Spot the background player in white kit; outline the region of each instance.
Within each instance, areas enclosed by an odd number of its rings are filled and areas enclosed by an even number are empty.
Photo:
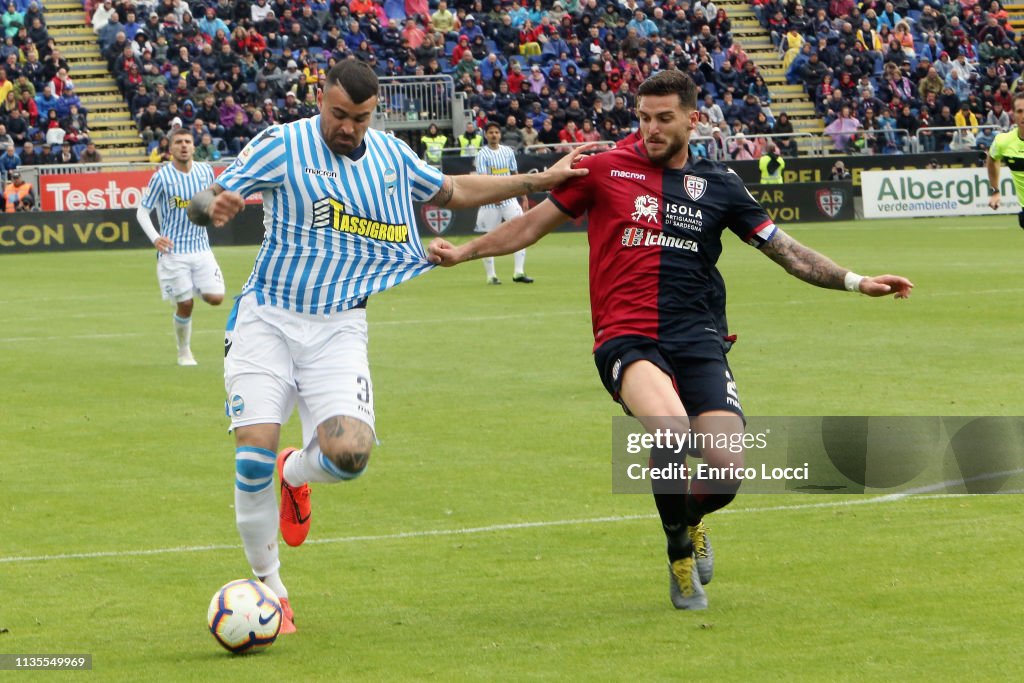
[[[525,176],[446,176],[423,161],[402,140],[368,128],[378,102],[379,80],[366,63],[345,59],[329,71],[317,101],[320,115],[268,128],[251,141],[213,185],[193,198],[188,215],[200,225],[222,225],[244,207],[244,196],[262,192],[266,234],[251,274],[229,318],[225,343],[225,383],[228,413],[235,436],[235,519],[252,571],[280,597],[284,614],[281,633],[296,631],[290,597],[281,577],[277,531],[290,546],[302,545],[310,529],[310,482],[333,483],[355,479],[365,470],[375,439],[374,398],[368,360],[367,298],[432,269],[417,233],[414,200],[454,209],[469,208],[551,188],[586,171],[571,166],[587,148],[580,148],[542,173]],[[281,427],[297,405],[302,423],[304,448],[278,450]],[[272,486],[276,467],[280,481],[280,508]]]
[[[506,176],[518,173],[515,155],[511,148],[500,144],[501,136],[501,127],[494,121],[488,123],[485,129],[486,144],[478,153],[474,160],[474,166],[476,173],[483,175]],[[476,232],[489,232],[495,229],[503,222],[520,216],[528,208],[526,196],[521,198],[510,198],[498,203],[488,204],[479,208],[475,228]],[[513,281],[519,283],[532,283],[533,279],[526,276],[525,269],[526,248],[514,253],[514,274]],[[482,258],[488,284],[501,285],[501,280],[496,276],[495,261],[493,257]]]
[[[157,276],[163,299],[175,302],[174,327],[177,343],[177,363],[183,366],[196,366],[190,346],[193,291],[197,291],[209,305],[218,305],[223,301],[225,290],[222,274],[210,246],[207,229],[190,221],[187,214],[187,208],[193,196],[210,185],[215,175],[209,164],[193,161],[194,142],[189,129],[178,128],[170,133],[172,160],[161,167],[152,177],[137,209],[137,220],[158,251]],[[150,218],[150,212],[156,208],[162,232],[158,233]]]

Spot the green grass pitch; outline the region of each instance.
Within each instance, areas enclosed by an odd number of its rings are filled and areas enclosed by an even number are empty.
[[[7,256],[0,263],[0,653],[92,653],[93,674],[50,674],[77,680],[418,680],[999,681],[1024,679],[1019,647],[1024,604],[1020,581],[1022,518],[1020,496],[921,496],[887,502],[862,496],[744,496],[708,520],[718,559],[706,613],[678,613],[669,605],[662,535],[649,497],[610,494],[610,417],[620,414],[602,390],[591,360],[585,236],[553,235],[528,252],[531,286],[511,285],[511,256],[497,261],[505,286],[488,288],[479,262],[430,274],[373,299],[368,310],[380,445],[361,481],[313,490],[313,532],[306,547],[283,550],[283,563],[300,631],[254,657],[231,657],[205,631],[206,606],[220,584],[249,575],[233,522],[233,447],[223,412],[222,331],[228,309],[196,304],[193,346],[199,367],[176,367],[170,307],[159,300],[152,254],[140,251]],[[904,273],[918,285],[910,301],[877,300],[805,286],[731,236],[721,266],[729,286],[731,326],[741,339],[729,357],[750,415],[1015,415],[1024,403],[1021,375],[1024,237],[1011,216],[790,226],[792,235],[861,273]],[[229,248],[217,251],[230,289],[237,292],[250,269],[256,248]],[[285,428],[285,443],[299,444],[297,419]]]

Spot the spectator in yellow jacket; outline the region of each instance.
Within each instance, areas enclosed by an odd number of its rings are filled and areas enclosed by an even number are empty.
[[[971,130],[963,132],[969,132],[973,135],[977,136],[979,122],[977,116],[969,107],[969,102],[965,100],[961,104],[960,110],[956,114],[954,118],[955,124],[958,128],[968,128]]]

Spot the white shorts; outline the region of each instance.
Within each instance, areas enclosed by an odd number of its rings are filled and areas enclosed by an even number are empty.
[[[316,434],[316,427],[331,416],[353,417],[375,428],[372,384],[369,371],[367,348],[368,336],[365,309],[353,309],[328,315],[307,315],[268,305],[260,306],[251,293],[238,300],[229,320],[225,338],[225,387],[227,392],[226,411],[231,420],[231,429],[254,424],[285,424],[297,403],[303,428],[303,444],[309,444]]]
[[[157,260],[157,276],[163,298],[176,303],[192,299],[194,290],[202,295],[211,294],[224,296],[225,286],[219,266],[211,250],[185,254],[160,254]]]
[[[523,214],[522,206],[517,200],[506,204],[492,205],[481,207],[478,210],[475,232],[489,232],[495,229],[504,221],[511,220]]]

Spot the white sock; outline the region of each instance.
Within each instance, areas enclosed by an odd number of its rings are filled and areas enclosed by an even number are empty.
[[[236,522],[243,544],[246,556],[255,575],[270,577],[276,574],[280,567],[278,544],[277,538],[279,523],[277,500],[272,484],[276,458],[273,452],[258,447],[241,446],[236,449],[235,512]],[[275,586],[270,587],[277,592]]]
[[[174,328],[177,341],[177,345],[179,353],[190,349],[190,340],[192,327],[191,322],[191,317],[187,318],[181,318],[175,314],[174,317]]]
[[[524,249],[516,251],[514,255],[514,274],[516,276],[525,274],[524,267],[525,267],[526,251],[527,250]]]
[[[496,277],[495,262],[493,257],[486,257],[482,259],[484,265],[487,278],[490,279]]]
[[[301,486],[302,484],[315,482],[324,483],[334,483],[342,480],[332,472],[325,469],[322,463],[325,459],[316,445],[309,445],[305,449],[293,453],[287,458],[283,471],[284,477],[287,483],[292,486]]]
[[[288,592],[281,579],[278,571],[275,571],[267,575],[258,578],[276,594],[278,598],[288,598]]]

